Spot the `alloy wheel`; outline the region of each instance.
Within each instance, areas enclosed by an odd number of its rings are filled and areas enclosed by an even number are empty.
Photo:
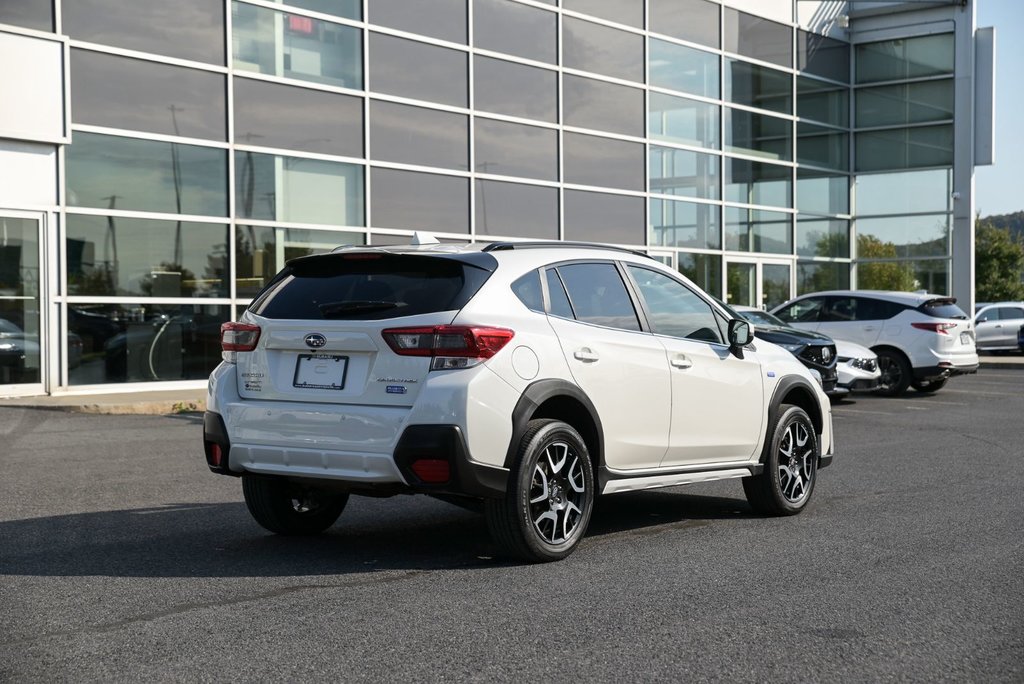
[[[779,444],[778,465],[781,491],[784,498],[791,504],[799,504],[810,494],[815,465],[815,454],[814,443],[807,425],[800,421],[795,421],[786,428],[785,434]]]
[[[529,494],[530,516],[536,531],[545,542],[554,545],[564,544],[572,538],[583,517],[583,511],[588,493],[579,454],[565,442],[557,441],[547,446],[535,463]]]

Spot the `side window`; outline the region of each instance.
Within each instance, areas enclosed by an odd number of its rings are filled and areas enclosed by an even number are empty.
[[[640,330],[639,322],[625,286],[615,266],[609,263],[582,263],[558,267],[558,272],[564,283],[577,320],[602,326],[630,330]]]
[[[859,303],[864,300],[859,300],[852,297],[830,297],[826,311],[820,320],[830,322],[847,322],[858,320]]]
[[[562,283],[557,273],[554,269],[547,269],[546,276],[551,314],[562,318],[573,319],[574,317],[573,311]]]
[[[1001,307],[999,310],[999,316],[1000,320],[1017,320],[1024,319],[1024,309],[1017,307]]]
[[[519,300],[530,310],[542,313],[544,312],[544,305],[539,272],[535,270],[517,279],[512,285],[512,290]]]
[[[894,302],[890,302],[867,298],[855,298],[855,320],[862,321],[876,321],[887,320],[898,314],[904,307]]]
[[[720,328],[713,310],[707,303],[679,282],[664,274],[646,268],[630,265],[628,270],[638,285],[648,310],[652,331],[658,334],[715,343],[724,343]]]
[[[801,300],[794,303],[777,312],[775,315],[786,322],[818,322],[820,314],[823,308],[824,298],[816,297]]]

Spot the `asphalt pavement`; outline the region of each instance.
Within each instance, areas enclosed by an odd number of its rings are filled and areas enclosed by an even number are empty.
[[[751,513],[738,480],[609,497],[599,500],[589,534],[573,557],[557,564],[523,565],[500,558],[479,515],[426,497],[355,498],[331,532],[314,539],[277,538],[250,521],[237,480],[209,474],[201,457],[201,420],[195,413],[169,416],[99,416],[41,408],[0,405],[0,682],[115,681],[525,680],[799,682],[841,681],[1024,682],[1024,371],[983,368],[977,375],[953,379],[934,397],[911,392],[902,398],[857,397],[834,408],[838,455],[833,466],[821,472],[812,504],[796,518],[764,518]]]

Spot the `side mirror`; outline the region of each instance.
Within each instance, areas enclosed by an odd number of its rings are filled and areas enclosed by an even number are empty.
[[[744,347],[753,340],[753,330],[751,325],[748,321],[736,319],[731,319],[728,324],[728,335],[730,346],[735,349]]]
[[[983,323],[988,321],[988,317],[981,317],[976,320],[976,324],[978,324]]]

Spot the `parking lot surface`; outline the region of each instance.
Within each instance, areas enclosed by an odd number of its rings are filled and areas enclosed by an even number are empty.
[[[833,408],[838,454],[833,466],[821,472],[812,504],[797,518],[762,518],[750,512],[738,480],[603,498],[598,502],[590,532],[577,552],[561,564],[520,565],[498,557],[480,516],[426,497],[355,498],[330,533],[314,539],[279,538],[264,532],[247,515],[238,480],[210,475],[202,459],[199,416],[99,416],[0,406],[0,681],[462,680],[585,679],[600,681],[679,679],[722,681],[1024,681],[1024,370],[984,369],[978,375],[954,379],[934,397],[911,392],[901,398],[856,397]]]

